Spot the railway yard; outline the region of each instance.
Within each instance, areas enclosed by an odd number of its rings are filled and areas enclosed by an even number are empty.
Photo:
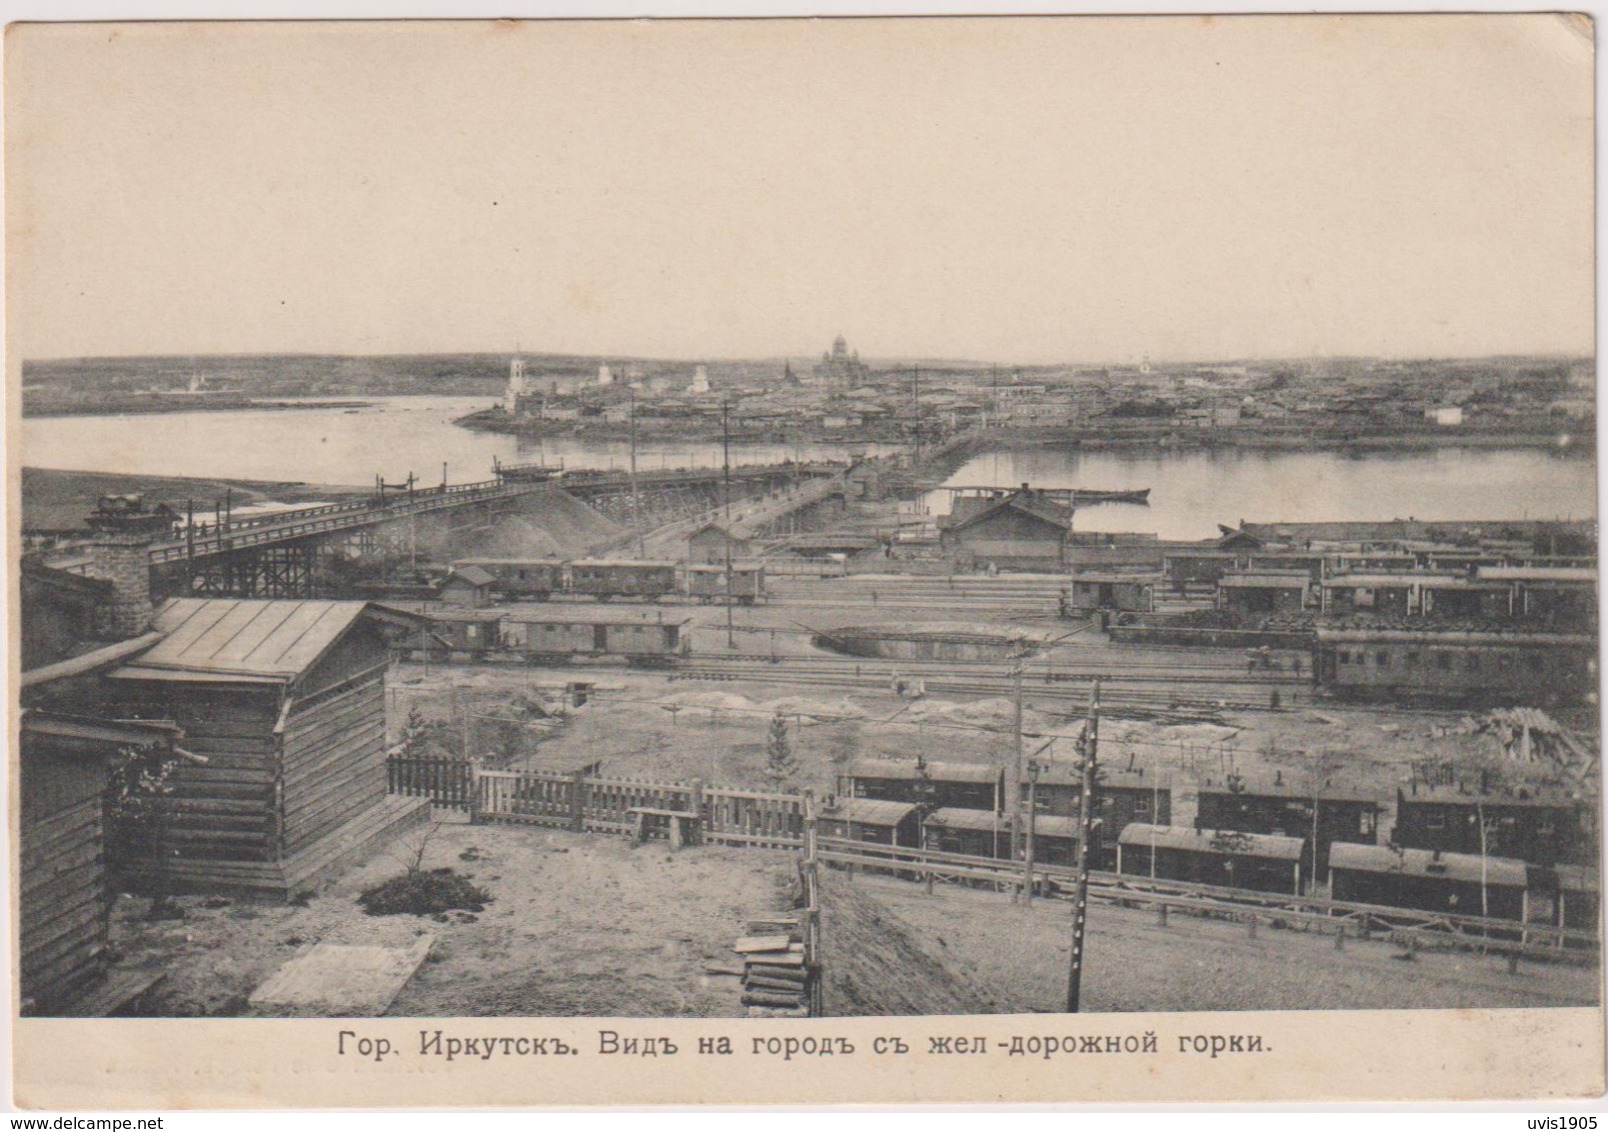
[[[158,607],[148,635],[110,648],[113,664],[169,638],[123,676],[179,683],[162,708],[182,721],[184,695],[203,705],[187,742],[224,756],[218,767],[187,767],[169,812],[186,822],[180,856],[197,889],[170,925],[120,897],[109,919],[111,951],[170,974],[146,1008],[169,1013],[263,1013],[251,990],[310,943],[408,948],[427,933],[429,958],[389,1007],[392,1013],[754,1015],[1055,1011],[1069,952],[1069,912],[1083,854],[1091,867],[1086,1010],[1536,1006],[1597,1001],[1599,733],[1595,689],[1595,564],[1575,531],[1499,525],[1245,526],[1199,544],[1072,534],[1069,506],[1033,489],[965,489],[953,513],[911,538],[898,500],[856,496],[857,465],[753,471],[754,497],[722,508],[717,476],[665,476],[652,529],[634,530],[639,484],[620,476],[576,478],[584,502],[539,468],[498,467],[496,481],[370,497],[193,532],[134,496],[107,497],[90,521],[119,555],[150,545],[151,581],[194,595]],[[290,729],[313,758],[353,760],[295,812],[317,820],[342,798],[370,852],[318,871],[338,849],[239,849],[288,816],[260,821],[259,760],[296,710],[330,712],[329,723]],[[334,684],[272,713],[256,701],[214,738],[215,688],[255,648],[336,620],[363,627],[304,664]],[[374,924],[352,902],[395,867],[413,827],[430,831],[407,870],[458,868],[483,889],[486,908]],[[104,598],[94,538],[31,567],[37,590]],[[724,951],[753,923],[795,932],[757,960],[758,985]],[[233,902],[243,876],[290,900],[284,907]],[[813,992],[789,1007],[795,947]]]

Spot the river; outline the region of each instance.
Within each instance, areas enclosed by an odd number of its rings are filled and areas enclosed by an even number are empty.
[[[363,409],[232,410],[113,416],[34,417],[22,421],[23,464],[38,468],[345,485],[371,485],[376,475],[397,483],[411,471],[425,483],[440,483],[444,462],[451,484],[491,479],[493,462],[562,462],[566,468],[628,468],[628,443],[565,436],[540,439],[474,431],[454,425],[453,420],[488,406],[486,398],[401,396],[369,398]],[[851,451],[877,455],[895,450],[890,446],[805,443],[793,445],[732,443],[732,464],[841,459]],[[723,461],[720,443],[657,443],[639,436],[638,469],[645,472],[678,467],[719,467]]]
[[[988,454],[972,459],[946,481],[952,485],[1152,489],[1149,507],[1107,505],[1079,510],[1075,525],[1081,530],[1154,532],[1163,538],[1204,538],[1240,521],[1317,520],[1588,518],[1596,514],[1595,464],[1589,459],[1534,450],[1445,449],[1399,454],[1196,451],[1172,454],[1036,449]],[[425,483],[440,482],[444,461],[450,483],[489,479],[493,462],[561,461],[569,468],[625,468],[629,458],[626,443],[569,437],[540,440],[466,430],[451,420],[486,406],[484,397],[384,397],[357,411],[338,409],[209,411],[131,416],[82,416],[26,419],[21,423],[22,463],[40,468],[353,485],[371,484],[377,473],[395,483],[412,471]],[[638,445],[638,470],[721,464],[719,443],[657,443],[642,437]],[[867,445],[796,444],[732,444],[734,464],[840,458]],[[948,494],[939,490],[926,499],[935,515],[948,509]],[[885,446],[868,446],[871,455],[890,450]]]
[[[1373,521],[1406,518],[1433,520],[1592,518],[1596,509],[1596,471],[1593,459],[1534,450],[1487,450],[1447,448],[1398,454],[1216,450],[1165,454],[1039,449],[992,453],[971,459],[945,482],[952,486],[1009,486],[1024,483],[1050,488],[1121,489],[1151,488],[1150,506],[1102,505],[1078,510],[1076,529],[1106,532],[1154,532],[1164,539],[1196,539],[1216,536],[1218,525],[1252,521]],[[948,492],[931,492],[925,501],[934,515],[948,511]]]

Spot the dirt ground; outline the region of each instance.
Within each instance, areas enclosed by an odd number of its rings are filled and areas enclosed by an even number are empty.
[[[743,1016],[737,978],[706,974],[706,963],[735,961],[729,945],[744,931],[746,918],[787,908],[796,873],[792,854],[705,846],[672,854],[661,844],[635,848],[625,839],[516,826],[442,824],[426,849],[424,868],[451,866],[491,893],[492,901],[481,914],[366,916],[355,901],[360,891],[402,871],[407,845],[401,843],[329,884],[303,907],[185,896],[183,920],[146,922],[147,899],[120,897],[114,911],[113,942],[128,966],[155,965],[169,972],[152,1011],[169,1016],[247,1015],[250,992],[300,950],[320,942],[401,947],[427,932],[436,936],[429,957],[393,1003],[392,1016]]]
[[[1348,940],[1344,952],[1335,952],[1334,937],[1261,927],[1253,940],[1244,925],[1173,915],[1163,928],[1154,913],[1093,903],[1089,912],[1082,1008],[1091,1011],[1303,1010],[1310,1009],[1432,1009],[1595,1005],[1601,978],[1596,968],[1526,962],[1511,976],[1502,957],[1465,952],[1420,952],[1409,962],[1402,948],[1388,943]],[[1069,945],[1070,903],[1039,899],[1030,907],[1013,904],[1007,894],[943,885],[929,898],[920,884],[861,875],[852,883],[856,899],[884,908],[889,930],[943,946],[948,966],[966,972],[968,981],[988,994],[999,1012],[1019,1013],[1063,1010]],[[831,964],[834,941],[823,927],[823,953]]]
[[[1013,706],[1007,697],[905,699],[869,675],[863,688],[689,680],[616,668],[540,669],[506,666],[408,667],[392,675],[390,719],[394,738],[413,705],[428,717],[452,719],[463,710],[495,716],[521,697],[536,699],[560,713],[564,683],[577,678],[597,683],[589,705],[529,729],[525,754],[512,765],[562,770],[601,760],[606,774],[666,781],[692,780],[750,789],[773,787],[764,770],[766,733],[777,710],[785,716],[799,768],[793,787],[829,791],[853,759],[915,757],[1008,765],[1014,760]],[[1108,768],[1144,767],[1172,788],[1173,823],[1192,824],[1200,786],[1222,783],[1228,773],[1274,776],[1304,788],[1329,783],[1363,788],[1384,805],[1380,825],[1387,833],[1393,821],[1396,789],[1411,783],[1413,763],[1449,761],[1471,770],[1488,765],[1521,777],[1539,768],[1502,767],[1500,749],[1493,737],[1446,732],[1463,714],[1421,708],[1300,706],[1281,711],[1221,711],[1216,723],[1165,723],[1108,715],[1101,724],[1101,760]],[[1062,701],[1036,702],[1029,691],[1023,720],[1028,754],[1040,750],[1055,736],[1075,736],[1082,717]],[[1072,742],[1063,738],[1039,757],[1072,759]]]

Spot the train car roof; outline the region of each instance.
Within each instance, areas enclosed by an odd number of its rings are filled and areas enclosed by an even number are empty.
[[[1119,845],[1148,846],[1194,852],[1288,860],[1298,860],[1303,853],[1304,839],[1271,834],[1260,834],[1169,826],[1158,826],[1146,823],[1129,822],[1119,836]]]
[[[946,762],[929,762],[925,764],[928,777],[937,782],[994,783],[1003,772],[1001,768],[989,764]],[[897,760],[871,759],[852,762],[848,771],[851,778],[876,778],[896,780],[916,780],[921,776],[915,760]]]
[[[471,558],[455,560],[451,565],[454,569],[470,566],[482,567],[491,566],[562,565],[568,560],[559,557],[536,557],[534,558]]]
[[[1522,888],[1528,885],[1528,871],[1524,861],[1473,854],[1445,853],[1430,850],[1335,842],[1330,849],[1330,868],[1378,875],[1391,874]]]
[[[876,825],[896,826],[917,810],[914,804],[883,800],[852,798],[839,798],[832,805],[823,807],[818,813],[818,817],[830,820]]]
[[[1452,645],[1497,647],[1512,645],[1589,645],[1595,648],[1598,643],[1596,636],[1580,633],[1558,633],[1485,629],[1475,630],[1427,629],[1334,629],[1320,626],[1317,630],[1318,641],[1326,643],[1377,644]]]
[[[581,559],[570,562],[572,567],[640,567],[673,568],[677,566],[677,562],[669,560],[621,559]]]
[[[511,623],[530,624],[556,624],[573,625],[596,624],[682,627],[694,620],[689,616],[661,616],[652,618],[629,611],[592,611],[575,608],[571,612],[560,606],[544,609],[507,608],[502,614],[503,620]]]
[[[725,573],[727,569],[726,564],[692,563],[686,567],[690,572],[707,573]],[[764,569],[764,563],[758,560],[740,561],[734,560],[729,568],[734,571],[752,572]]]

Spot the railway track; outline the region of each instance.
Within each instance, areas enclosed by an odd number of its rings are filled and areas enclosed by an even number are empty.
[[[1599,947],[1595,934],[1551,925],[1369,904],[1098,871],[1090,871],[1089,892],[1090,901],[1254,922],[1259,920],[1289,928],[1327,934],[1382,935],[1399,943],[1414,942],[1436,947],[1472,947],[1533,959],[1592,963]],[[836,866],[881,872],[927,882],[982,883],[1009,889],[1026,886],[1024,862],[823,837],[817,841],[819,859]],[[1054,898],[1070,900],[1077,873],[1069,867],[1037,864],[1033,869],[1033,885]]]
[[[1282,704],[1304,703],[1311,695],[1308,683],[1276,674],[1250,676],[1221,669],[1185,673],[1156,666],[1146,671],[1127,671],[1095,666],[1072,672],[1061,666],[1023,671],[1023,694],[1036,702],[1064,702],[1069,708],[1086,704],[1093,680],[1101,679],[1102,702],[1106,707],[1189,713],[1268,708],[1276,691]],[[780,657],[773,663],[754,657],[692,658],[680,666],[672,679],[766,682],[857,690],[898,679],[921,682],[927,693],[994,698],[1014,695],[1015,682],[1008,668],[1000,665],[880,660],[858,662],[831,658]]]

